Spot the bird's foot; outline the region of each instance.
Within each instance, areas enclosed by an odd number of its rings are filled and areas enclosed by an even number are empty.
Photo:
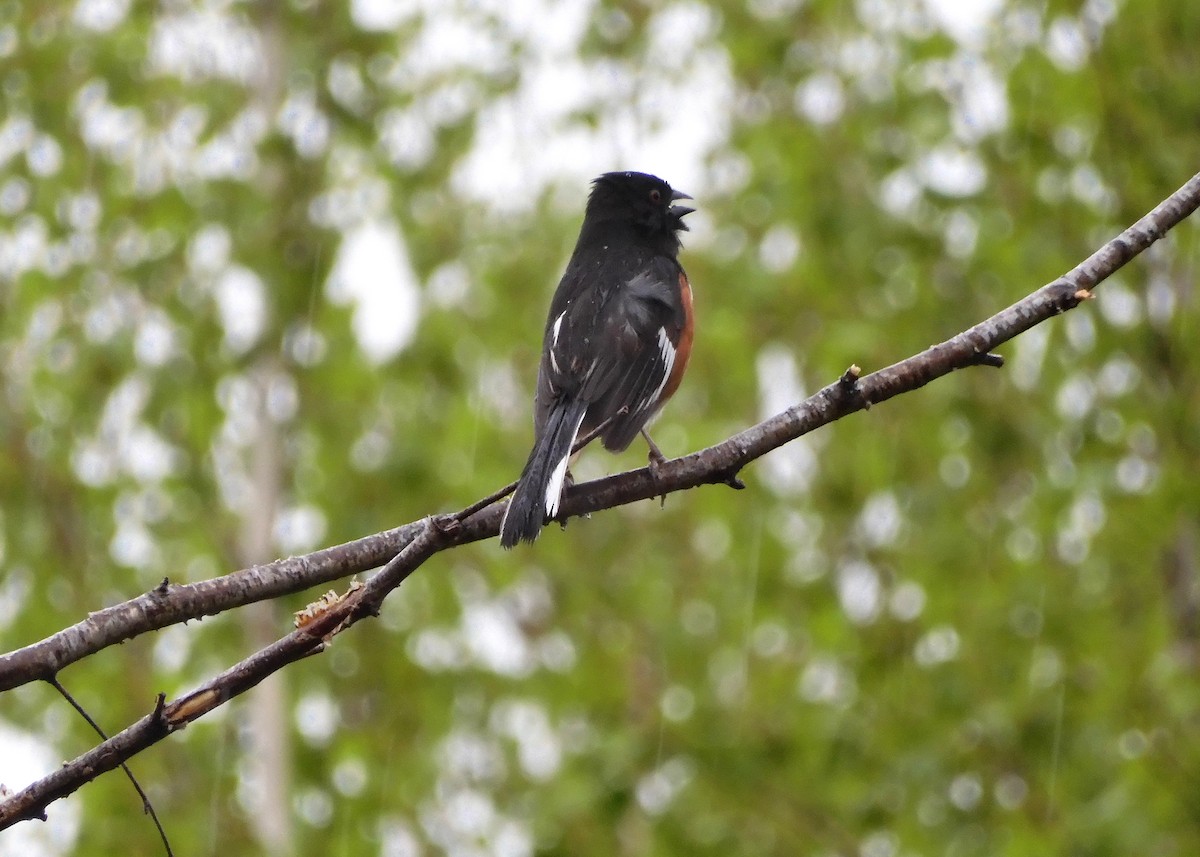
[[[664,468],[668,460],[644,429],[641,432],[648,445],[648,468],[653,482],[657,485],[665,481]],[[665,507],[666,492],[660,495],[660,507]]]

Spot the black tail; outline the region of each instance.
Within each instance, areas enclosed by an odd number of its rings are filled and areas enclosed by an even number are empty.
[[[546,519],[556,514],[573,444],[588,403],[576,400],[569,400],[558,404],[551,410],[543,431],[533,447],[501,524],[500,543],[503,548],[512,548],[520,541],[535,542]]]

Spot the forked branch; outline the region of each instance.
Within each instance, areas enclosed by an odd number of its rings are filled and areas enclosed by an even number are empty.
[[[25,819],[42,818],[47,805],[238,695],[291,662],[323,650],[326,640],[377,612],[385,597],[429,557],[448,548],[496,536],[503,512],[502,491],[455,514],[435,516],[334,547],[186,585],[163,584],[144,595],[103,610],[43,640],[0,657],[0,692],[37,680],[51,680],[64,667],[116,643],[159,628],[306,589],[384,565],[370,580],[315,610],[299,628],[205,683],[199,689],[167,704],[160,698],[150,714],[27,788],[0,801],[0,830]],[[708,484],[737,484],[738,473],[749,463],[820,426],[918,388],[959,368],[998,365],[1002,362],[992,351],[1021,333],[1089,299],[1095,287],[1200,207],[1199,173],[1157,207],[1066,274],[977,325],[914,356],[863,377],[856,366],[806,400],[718,444],[677,459],[574,486],[562,504],[562,517],[569,518]]]

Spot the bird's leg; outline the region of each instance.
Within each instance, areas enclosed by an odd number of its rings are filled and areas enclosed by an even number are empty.
[[[648,445],[649,451],[648,457],[650,462],[650,466],[654,468],[664,463],[667,459],[647,432],[645,428],[639,430]]]
[[[639,431],[648,444],[648,468],[655,483],[662,482],[662,467],[668,460],[644,428]],[[666,493],[660,496],[660,507],[665,507]]]

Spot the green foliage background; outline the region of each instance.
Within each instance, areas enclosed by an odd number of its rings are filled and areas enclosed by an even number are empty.
[[[1200,334],[1196,321],[1200,232],[1193,220],[1101,288],[1097,301],[1006,346],[1007,369],[967,371],[830,427],[748,470],[745,493],[710,487],[547,530],[535,548],[502,553],[493,541],[437,556],[395,595],[383,614],[286,673],[293,853],[406,855],[1193,854],[1200,852],[1200,562]],[[0,646],[20,647],[159,582],[199,579],[237,568],[254,472],[255,389],[271,389],[282,506],[318,520],[313,544],[276,539],[276,554],[333,544],[477,499],[517,474],[530,441],[527,409],[545,307],[577,230],[588,176],[641,163],[572,163],[573,176],[517,184],[524,206],[499,211],[454,182],[465,157],[489,144],[479,117],[520,87],[528,47],[491,3],[413,7],[389,30],[363,30],[345,5],[315,2],[111,4],[126,13],[99,27],[74,5],[9,1],[0,6],[0,378]],[[706,118],[724,133],[686,185],[702,210],[685,254],[702,323],[690,375],[655,430],[663,449],[679,454],[717,441],[790,400],[857,364],[870,371],[953,334],[1062,273],[1189,178],[1200,166],[1199,6],[1178,2],[997,3],[985,28],[956,39],[921,2],[588,3],[577,55],[647,88],[680,73],[682,58],[645,54],[654,32],[682,11],[706,20],[703,62],[726,61],[733,88],[726,113]],[[180,854],[265,853],[256,836],[247,697],[133,761]],[[244,623],[224,615],[125,643],[66,670],[61,678],[107,729],[116,730],[255,648]],[[399,226],[422,294],[414,338],[381,364],[366,358],[352,330],[352,309],[325,292],[344,226],[360,214]],[[46,829],[78,824],[77,835],[0,833],[0,851],[33,834],[46,854],[155,854],[159,846],[127,782],[109,774],[51,809]],[[167,20],[195,33],[215,19],[250,37],[265,73],[156,67],[151,50]],[[264,287],[265,323],[247,344],[231,343],[196,241],[215,234]],[[94,739],[49,687],[31,686],[0,696],[0,719],[72,758]],[[439,16],[458,19],[501,58],[492,66],[415,70],[402,62]],[[387,115],[468,93],[425,128],[428,150],[399,164],[379,138]],[[265,123],[224,175],[196,152],[245,126],[257,104]],[[636,121],[667,136],[687,105],[648,101]],[[307,151],[286,104],[308,104],[328,139]],[[578,476],[641,465],[638,448],[617,459],[589,452]],[[120,109],[106,138],[83,132],[89,103]],[[980,74],[997,84],[1005,114],[980,121]],[[602,136],[612,104],[583,106],[569,120]],[[312,592],[278,607],[271,627],[281,635]],[[555,128],[530,131],[524,157],[536,159]],[[146,449],[167,449],[164,466],[138,469]],[[946,186],[947,157],[967,178]]]

